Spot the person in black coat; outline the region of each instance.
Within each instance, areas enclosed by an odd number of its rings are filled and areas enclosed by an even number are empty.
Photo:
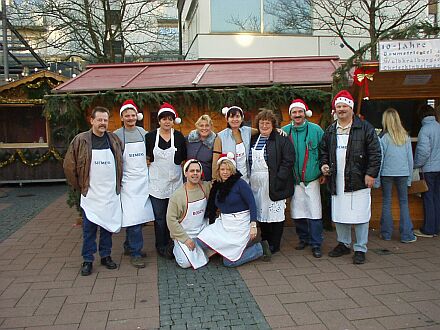
[[[262,110],[256,117],[256,124],[259,134],[252,137],[248,158],[250,167],[250,183],[257,206],[257,220],[260,224],[262,240],[268,240],[272,253],[279,251],[284,224],[285,216],[286,199],[291,197],[294,192],[294,181],[292,169],[295,161],[294,147],[290,140],[286,137],[277,133],[276,128],[279,122],[272,110]]]

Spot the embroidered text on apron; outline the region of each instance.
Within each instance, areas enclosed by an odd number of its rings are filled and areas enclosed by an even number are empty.
[[[192,202],[188,202],[188,195],[185,187],[187,199],[187,211],[180,223],[182,227],[190,238],[194,238],[208,225],[208,220],[204,218],[204,215],[207,203],[206,196],[200,200]],[[199,268],[207,264],[209,260],[202,248],[199,245],[195,244],[195,248],[192,252],[184,243],[179,242],[178,240],[174,240],[175,243],[173,252],[176,260],[188,260],[194,269]]]
[[[307,186],[301,181],[299,185],[295,185],[295,190],[294,194],[291,199],[290,207],[291,215],[292,219],[322,219],[322,209],[320,191],[320,186],[319,179],[309,182]]]
[[[336,158],[337,162],[336,185],[336,195],[332,195],[332,220],[338,223],[353,224],[357,224],[369,222],[371,215],[371,203],[370,188],[367,188],[352,192],[344,192],[344,174],[346,159],[346,154],[349,136],[345,134],[337,134],[337,141]]]
[[[231,261],[236,261],[240,258],[250,239],[250,210],[227,214],[221,214],[214,223],[206,227],[197,237],[215,251],[224,257]]]
[[[120,195],[116,195],[116,168],[114,156],[109,146],[107,149],[92,149],[92,156],[89,177],[89,188],[86,196],[81,195],[80,206],[84,211],[88,220],[113,233],[119,232],[122,224],[122,213]]]
[[[284,213],[286,205],[286,200],[272,201],[269,196],[269,176],[268,167],[264,157],[264,153],[266,145],[260,150],[256,150],[261,134],[257,140],[254,147],[251,150],[252,162],[252,166],[250,178],[250,184],[257,207],[257,221],[262,222],[279,222],[284,221],[285,217]]]
[[[182,166],[174,164],[174,155],[177,150],[174,144],[174,129],[171,129],[171,147],[164,150],[158,146],[160,136],[159,133],[159,129],[157,129],[155,144],[153,151],[154,161],[150,164],[149,171],[150,178],[149,176],[150,183],[149,187],[151,195],[159,199],[165,199],[170,198],[173,192],[183,184]]]
[[[249,182],[247,170],[247,161],[246,156],[247,158],[244,142],[242,142],[236,145],[235,159],[237,167],[237,169],[242,175],[242,179],[244,179],[248,184]]]
[[[154,215],[151,202],[149,198],[148,179],[148,167],[146,163],[146,153],[145,142],[141,141],[140,142],[126,143],[123,155],[123,172],[121,194],[122,212],[123,216],[122,221],[122,227],[132,226],[154,220]]]

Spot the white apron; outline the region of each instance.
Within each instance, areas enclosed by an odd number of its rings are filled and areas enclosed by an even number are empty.
[[[247,157],[245,147],[243,142],[236,144],[236,150],[235,159],[237,167],[237,169],[242,175],[242,179],[249,183],[248,175],[247,170]]]
[[[272,201],[269,196],[269,176],[268,167],[264,157],[264,153],[266,146],[261,150],[257,150],[255,149],[258,144],[260,137],[258,137],[254,148],[251,149],[252,162],[252,166],[250,178],[250,183],[257,208],[257,221],[262,222],[280,222],[284,221],[285,217],[286,200]]]
[[[301,181],[299,185],[295,185],[295,189],[294,194],[291,199],[290,208],[291,215],[292,219],[322,219],[322,210],[319,179],[316,179],[308,184],[307,186]]]
[[[250,210],[229,214],[221,214],[214,223],[206,227],[198,236],[198,238],[212,249],[224,257],[231,261],[236,261],[240,258],[250,239]]]
[[[86,196],[81,195],[80,204],[86,215],[87,219],[110,232],[115,233],[119,232],[122,224],[122,213],[120,195],[116,195],[116,171],[115,158],[110,148],[98,150],[92,148],[92,156],[89,177],[89,188]]]
[[[346,160],[346,152],[348,143],[349,135],[337,135],[337,145],[336,156],[337,164],[336,187],[336,195],[332,195],[332,219],[334,222],[346,224],[357,224],[369,222],[371,215],[371,201],[370,188],[367,188],[352,192],[344,192],[344,172]]]
[[[146,150],[144,141],[132,143],[126,143],[123,156],[123,171],[121,195],[122,211],[123,216],[122,221],[122,227],[126,227],[148,222],[154,220],[154,215],[151,202],[149,198],[148,183],[148,167],[146,163]]]
[[[186,214],[180,223],[182,227],[190,238],[194,238],[208,225],[208,220],[204,218],[207,202],[206,196],[200,200],[192,202],[188,202],[188,194],[187,196],[187,209]],[[209,260],[202,248],[199,245],[195,244],[195,248],[192,252],[184,243],[179,242],[178,240],[174,240],[175,243],[173,252],[178,264],[180,260],[184,261],[188,260],[194,269],[197,269],[207,264]]]
[[[159,199],[165,199],[170,198],[173,192],[183,184],[182,166],[174,164],[174,155],[177,150],[174,144],[174,129],[171,130],[171,147],[167,149],[163,150],[158,146],[159,140],[159,129],[157,129],[155,144],[153,151],[154,161],[150,164],[149,171],[150,178],[149,176],[150,183],[149,187],[151,195]]]

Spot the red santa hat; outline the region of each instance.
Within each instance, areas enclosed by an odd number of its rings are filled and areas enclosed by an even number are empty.
[[[159,117],[162,113],[166,112],[170,112],[174,117],[175,118],[174,121],[176,124],[180,124],[181,122],[181,117],[180,119],[177,112],[171,104],[165,102],[160,108],[160,109],[157,116]]]
[[[227,107],[222,108],[222,114],[227,118],[229,114],[229,111],[234,109],[239,111],[241,113],[241,117],[245,118],[244,117],[244,113],[242,109],[243,108],[241,108],[237,106],[233,106],[229,107],[225,106]]]
[[[190,165],[194,163],[199,165],[200,169],[203,175],[203,171],[201,163],[196,159],[190,159],[186,161],[183,167],[183,169],[184,173],[185,173]]]
[[[345,104],[352,108],[353,110],[354,106],[354,99],[352,95],[346,90],[341,90],[340,92],[336,94],[333,100],[332,105],[332,109],[335,110],[336,108],[336,104],[341,103]]]
[[[294,99],[290,105],[289,108],[289,117],[291,114],[291,112],[293,108],[300,108],[304,110],[306,117],[311,117],[313,113],[312,112],[308,107],[306,103],[301,99]]]
[[[219,165],[222,161],[226,160],[231,162],[234,167],[236,168],[236,163],[234,157],[234,153],[230,152],[229,152],[226,154],[222,153],[217,161],[217,165]]]
[[[143,114],[139,112],[137,107],[133,100],[132,99],[126,100],[122,105],[120,109],[120,116],[122,117],[123,110],[124,111],[128,109],[132,109],[136,112],[137,120],[139,121],[143,119]]]

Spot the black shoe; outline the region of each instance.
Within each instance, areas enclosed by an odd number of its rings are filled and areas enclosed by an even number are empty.
[[[296,245],[295,250],[304,250],[306,246],[307,247],[309,244],[306,242],[301,240],[297,246]]]
[[[129,249],[125,248],[124,249],[124,255],[127,256],[131,256],[131,253]],[[146,258],[147,256],[146,252],[145,251],[141,251],[141,258]]]
[[[83,262],[81,268],[81,275],[83,276],[87,276],[91,274],[92,272],[92,264],[93,266],[92,262]]]
[[[351,253],[351,249],[346,246],[345,244],[341,243],[339,243],[333,250],[328,253],[329,256],[332,257],[340,257]]]
[[[312,249],[312,253],[315,258],[321,258],[322,256],[321,248],[319,247],[313,247]]]
[[[353,258],[353,264],[364,264],[365,262],[366,257],[365,256],[365,252],[357,251],[355,251]]]
[[[117,264],[112,260],[111,256],[106,256],[108,257],[101,258],[101,265],[105,266],[108,269],[115,269],[117,268]]]
[[[266,239],[265,241],[261,241],[262,248],[263,250],[262,261],[267,262],[271,260],[272,254],[270,249],[269,244]]]

